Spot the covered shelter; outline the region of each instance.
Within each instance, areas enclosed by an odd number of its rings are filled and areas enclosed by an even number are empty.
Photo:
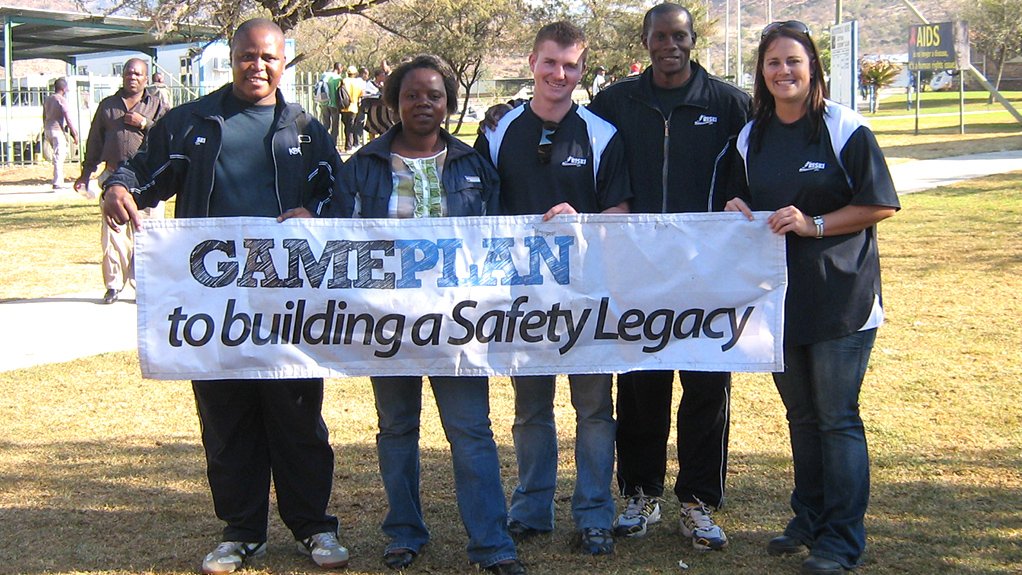
[[[197,25],[179,25],[172,32],[159,33],[149,20],[78,13],[27,9],[0,5],[0,20],[2,27],[3,66],[7,78],[3,93],[6,124],[10,125],[13,90],[12,64],[15,60],[36,59],[56,59],[73,65],[77,56],[121,50],[141,52],[155,59],[157,46],[198,41],[211,41],[221,35],[220,28]],[[8,162],[13,157],[9,130],[4,145]]]

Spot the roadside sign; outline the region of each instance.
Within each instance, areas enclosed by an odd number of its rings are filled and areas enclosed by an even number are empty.
[[[830,95],[831,99],[854,110],[856,108],[858,92],[858,22],[853,20],[841,23],[831,28]]]
[[[967,22],[945,22],[911,26],[909,32],[909,69],[913,71],[935,71],[967,69],[971,65]]]

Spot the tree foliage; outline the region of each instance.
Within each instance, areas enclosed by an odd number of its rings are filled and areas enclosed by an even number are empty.
[[[183,22],[199,22],[218,27],[225,37],[245,19],[258,15],[269,17],[286,32],[296,27],[300,22],[312,19],[353,14],[360,14],[390,0],[190,0],[186,1],[172,0],[122,0],[109,9],[107,13],[150,19],[156,31],[162,33],[173,31]]]
[[[426,52],[438,55],[451,65],[464,91],[462,95],[462,113],[467,109],[473,87],[480,79],[484,70],[484,58],[489,55],[522,50],[525,31],[523,15],[526,11],[520,0],[395,0],[388,5],[386,10],[361,15],[393,36],[394,41],[390,48],[395,56]],[[456,132],[463,121],[459,118]]]
[[[901,71],[901,67],[896,63],[886,59],[865,59],[860,62],[860,71],[859,78],[860,84],[868,90],[869,96],[869,108],[871,113],[876,111],[877,95],[881,89],[894,83]]]
[[[968,21],[970,42],[978,51],[993,59],[996,69],[995,87],[999,87],[1004,63],[1022,53],[1022,0],[978,0],[964,4],[963,17]]]

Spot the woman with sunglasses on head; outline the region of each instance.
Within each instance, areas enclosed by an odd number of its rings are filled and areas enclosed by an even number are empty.
[[[355,196],[355,217],[372,218],[416,218],[481,216],[493,213],[498,201],[499,179],[492,167],[470,147],[440,128],[447,115],[457,109],[457,83],[452,69],[435,55],[420,55],[395,69],[384,86],[384,103],[399,114],[400,122],[360,149],[342,166],[341,187]],[[468,559],[490,572],[509,575],[525,573],[507,529],[506,501],[500,475],[500,466],[489,417],[487,377],[429,377],[444,432],[451,446],[457,502],[468,537]],[[381,475],[389,507],[381,529],[390,540],[384,552],[384,564],[399,571],[411,565],[429,539],[419,495],[419,436],[422,389],[421,376],[371,377],[379,423],[377,446]]]
[[[737,162],[727,211],[741,211],[752,221],[753,210],[773,212],[765,220],[772,232],[786,235],[789,283],[786,299],[784,335],[784,371],[772,375],[786,409],[794,466],[794,489],[790,498],[793,515],[782,535],[771,540],[766,548],[771,555],[788,555],[810,550],[800,570],[811,575],[844,573],[859,566],[865,544],[864,517],[869,499],[869,463],[864,429],[857,400],[878,326],[883,322],[876,223],[894,214],[901,206],[878,142],[859,114],[828,100],[822,65],[808,28],[800,22],[775,22],[764,28],[758,50],[753,117],[738,136],[737,147],[745,162]]]

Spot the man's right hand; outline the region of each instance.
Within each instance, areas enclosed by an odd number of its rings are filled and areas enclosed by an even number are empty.
[[[108,226],[115,231],[120,231],[120,226],[130,222],[134,229],[138,231],[142,230],[141,218],[136,204],[132,195],[124,186],[112,185],[103,192],[102,211]]]

